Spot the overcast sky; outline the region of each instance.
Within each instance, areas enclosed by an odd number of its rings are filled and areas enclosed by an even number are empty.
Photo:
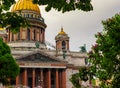
[[[60,12],[54,11],[56,10],[52,10],[49,12],[45,12],[44,7],[40,7],[42,16],[45,20],[46,25],[47,23],[46,34],[46,40],[50,42],[55,45],[55,41],[54,39],[55,37],[61,29],[61,26],[63,26],[64,30],[68,35],[70,38],[70,50],[73,51],[78,51],[80,50],[79,47],[85,44],[86,44],[87,51],[89,51],[92,45],[95,44],[95,40],[96,40],[94,36],[97,32],[99,32],[103,30],[103,27],[101,23],[102,20],[107,20],[105,19],[110,18],[115,15],[115,14],[120,12],[120,0],[92,0],[92,4],[94,8],[94,10],[89,12],[77,11],[79,10],[64,13],[64,14]]]

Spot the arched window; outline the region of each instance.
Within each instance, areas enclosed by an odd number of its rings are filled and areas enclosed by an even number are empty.
[[[66,49],[66,42],[64,41],[62,41],[62,49]]]
[[[27,39],[30,40],[30,29],[28,27],[27,32]]]

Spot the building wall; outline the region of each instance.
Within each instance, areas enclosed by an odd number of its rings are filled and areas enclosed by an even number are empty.
[[[70,83],[70,79],[72,75],[73,74],[78,73],[78,70],[73,69],[71,68],[67,68],[66,71],[66,88],[72,88],[73,86],[71,82]]]
[[[85,66],[85,58],[75,58],[73,59],[72,60],[72,64],[74,64],[76,66]]]

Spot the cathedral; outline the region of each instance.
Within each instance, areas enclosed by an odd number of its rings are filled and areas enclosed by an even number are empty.
[[[71,82],[69,80],[72,74],[78,72],[79,68],[82,66],[86,66],[85,61],[85,60],[87,57],[86,53],[82,52],[80,52],[70,51],[70,46],[69,44],[70,38],[66,32],[64,32],[64,28],[62,26],[59,33],[55,35],[55,41],[56,45],[55,46],[45,40],[45,30],[47,26],[44,21],[44,19],[41,14],[39,6],[37,4],[33,4],[32,1],[33,0],[18,0],[13,6],[12,5],[11,12],[15,12],[28,20],[31,26],[26,28],[20,27],[20,31],[16,34],[13,34],[10,30],[9,28],[4,29],[0,28],[0,37],[2,37],[5,42],[10,46],[12,54],[20,68],[20,74],[15,78],[17,79],[11,79],[10,81],[11,85],[13,85],[17,86],[22,85],[26,87],[33,88],[38,88],[38,86],[42,88],[72,88],[73,86]],[[46,47],[49,46],[53,48],[54,49],[50,49]]]

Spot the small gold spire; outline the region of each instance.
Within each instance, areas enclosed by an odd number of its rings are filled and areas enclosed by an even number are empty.
[[[57,34],[63,35],[67,34],[64,32],[63,27],[61,27],[61,32],[60,32]]]
[[[61,32],[63,32],[63,27],[61,27]]]

